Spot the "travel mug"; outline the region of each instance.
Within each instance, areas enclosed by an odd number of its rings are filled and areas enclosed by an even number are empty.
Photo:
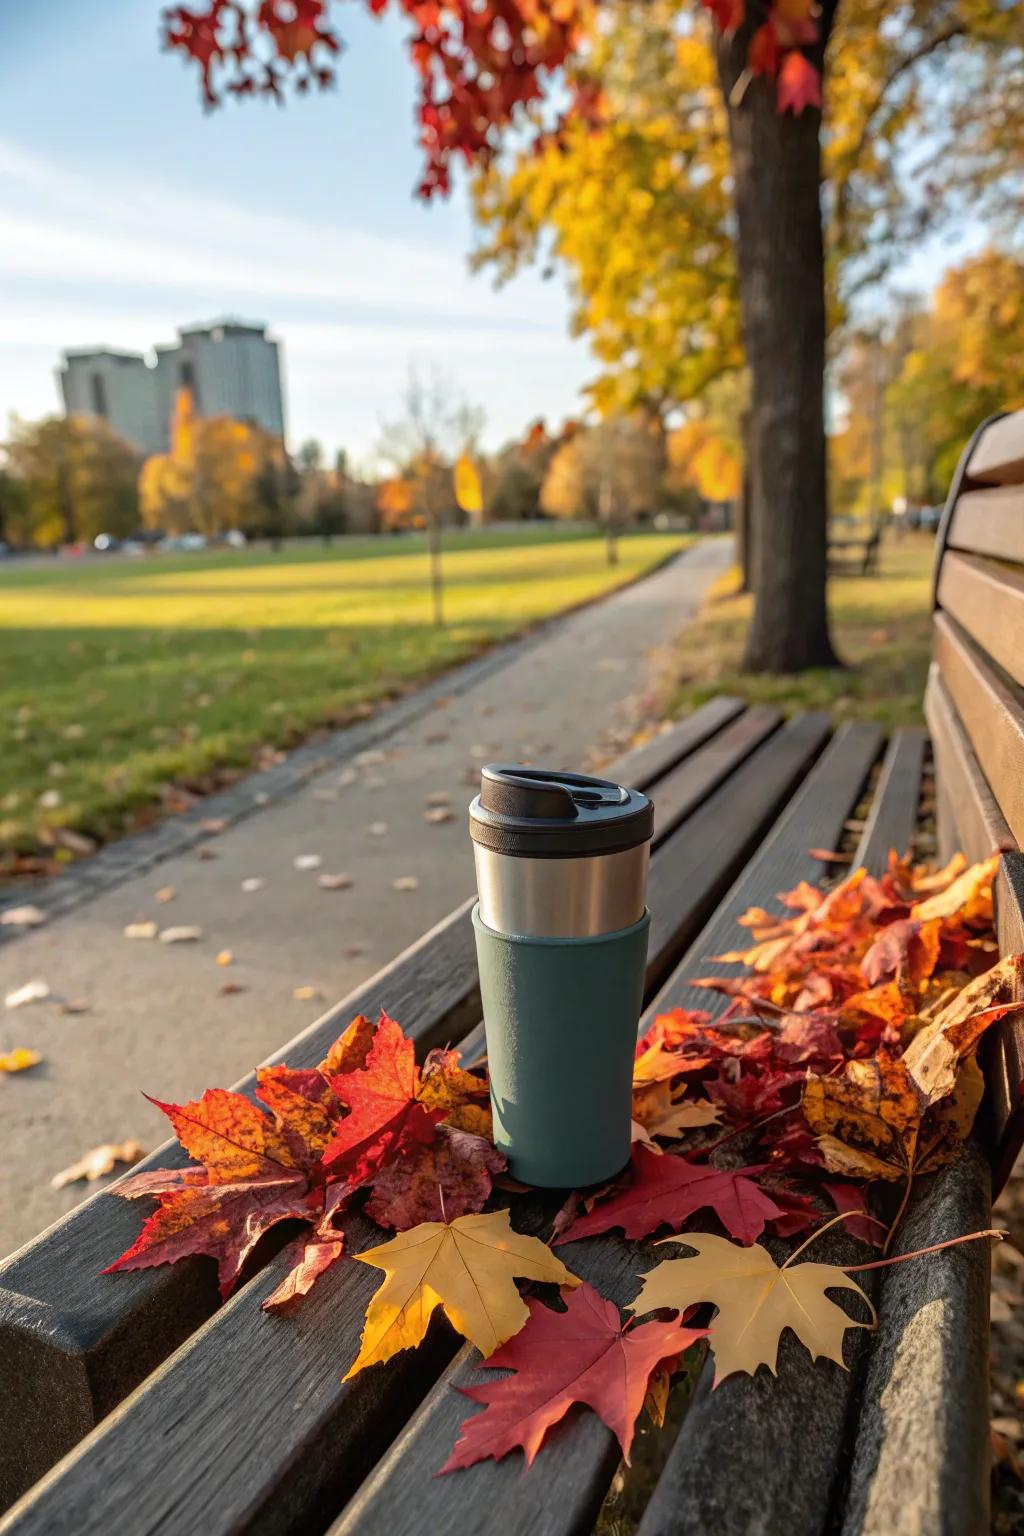
[[[545,1187],[579,1187],[609,1179],[624,1167],[630,1154],[632,1068],[643,994],[650,917],[644,902],[654,807],[644,794],[583,774],[503,765],[487,765],[470,811],[479,898],[473,913],[487,1046],[495,1145],[508,1157],[510,1173],[527,1183]]]

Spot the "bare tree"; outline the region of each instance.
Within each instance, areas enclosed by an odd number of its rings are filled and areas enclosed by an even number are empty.
[[[402,415],[383,424],[377,450],[381,458],[412,481],[426,523],[434,624],[440,626],[444,623],[443,601],[442,518],[452,503],[450,465],[455,454],[476,448],[486,419],[482,408],[471,406],[459,392],[451,379],[434,366],[425,380],[415,368],[410,368],[402,399]]]

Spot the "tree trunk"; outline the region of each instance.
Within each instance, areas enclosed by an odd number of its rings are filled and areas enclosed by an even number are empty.
[[[776,112],[776,81],[746,76],[745,63],[750,35],[760,17],[752,15],[733,37],[718,41],[719,78],[727,105],[737,216],[737,250],[745,351],[751,379],[751,524],[755,605],[743,663],[748,671],[792,672],[838,664],[830,639],[826,607],[827,504],[823,393],[826,337],[821,197],[820,112],[808,107],[799,115]],[[823,0],[819,22],[823,38],[810,55],[819,67],[838,0]]]
[[[443,601],[443,581],[440,513],[428,500],[427,519],[427,536],[434,625],[441,628],[444,624]]]

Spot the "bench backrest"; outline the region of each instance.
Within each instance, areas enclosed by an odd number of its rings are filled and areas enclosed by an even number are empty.
[[[1020,848],[1024,840],[1024,414],[1023,410],[993,418],[979,427],[961,458],[938,532],[934,592],[933,660],[926,696],[926,713],[934,750],[939,848],[945,858],[959,847],[974,861],[1004,851],[997,889],[997,915],[1002,953],[1024,950],[1020,911]],[[1020,1143],[1020,1085],[1024,1078],[1024,1025],[1007,1025],[990,1046],[989,1068],[995,1133],[1009,1151]]]

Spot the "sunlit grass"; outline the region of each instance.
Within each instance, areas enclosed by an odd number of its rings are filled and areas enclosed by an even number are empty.
[[[834,643],[847,668],[816,670],[796,677],[783,675],[745,676],[738,671],[752,599],[735,594],[735,575],[711,594],[698,621],[683,633],[676,645],[666,683],[666,711],[673,716],[684,714],[717,693],[735,694],[751,701],[775,703],[789,713],[799,710],[825,710],[835,719],[875,719],[887,728],[920,721],[930,649],[932,537],[910,533],[899,539],[890,535],[883,544],[877,575],[838,577],[829,584]]]
[[[634,534],[620,541],[620,563],[609,568],[602,540],[576,529],[452,536],[444,557],[446,626],[434,628],[423,540],[341,541],[329,549],[315,547],[59,564],[0,566],[0,864],[49,840],[48,828],[68,827],[103,840],[166,799],[170,785],[209,787],[213,777],[249,766],[260,747],[292,745],[317,727],[343,724],[373,704],[550,615],[633,578],[683,545],[679,535]]]

